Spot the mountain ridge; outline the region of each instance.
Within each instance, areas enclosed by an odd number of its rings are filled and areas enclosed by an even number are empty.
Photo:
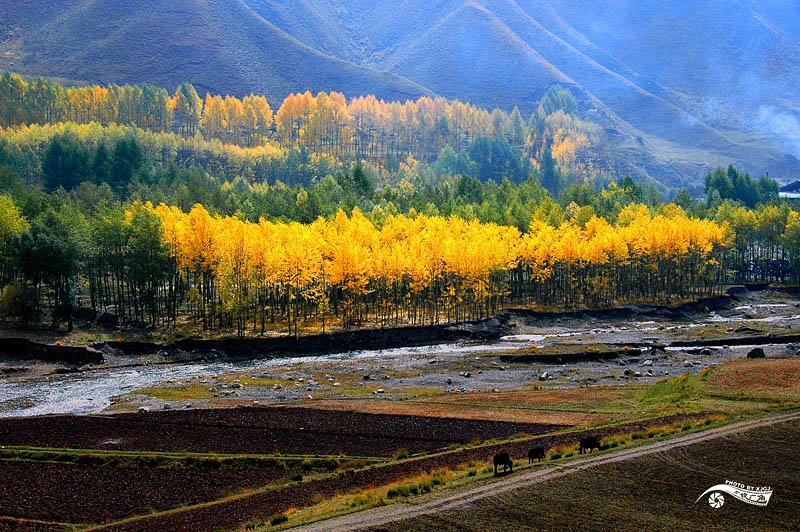
[[[800,89],[800,74],[792,66],[800,60],[800,8],[789,0],[764,3],[757,0],[658,0],[645,4],[631,0],[601,3],[584,0],[380,0],[156,0],[146,3],[124,0],[66,0],[58,5],[36,0],[21,5],[13,0],[0,0],[0,68],[78,82],[153,83],[169,87],[190,80],[201,93],[263,93],[274,104],[291,92],[334,90],[349,96],[373,94],[386,100],[404,100],[435,94],[485,107],[520,108],[529,117],[548,88],[556,83],[570,87],[581,103],[581,114],[602,125],[618,153],[615,170],[658,179],[673,187],[689,184],[697,191],[700,176],[713,165],[733,163],[744,170],[788,179],[800,173]]]

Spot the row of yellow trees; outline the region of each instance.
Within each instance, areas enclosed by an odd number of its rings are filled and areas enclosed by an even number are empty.
[[[303,145],[314,151],[339,157],[380,158],[396,157],[403,161],[409,156],[428,161],[434,160],[445,146],[463,152],[475,138],[486,136],[501,138],[533,157],[539,148],[536,136],[517,109],[510,113],[497,109],[490,111],[457,101],[426,97],[404,102],[387,102],[370,95],[349,99],[337,92],[289,94],[274,112],[264,96],[251,95],[242,98],[207,94],[202,98],[190,83],[182,83],[171,96],[164,88],[147,85],[66,87],[46,79],[27,80],[15,74],[5,73],[0,78],[0,127],[66,122],[128,125],[159,132],[174,132],[191,137],[200,134],[205,138],[246,147],[260,146],[269,141],[285,147]],[[575,166],[576,155],[586,150],[598,134],[597,127],[558,109],[539,112],[540,127],[549,129],[555,159],[565,168]]]
[[[251,223],[232,217],[213,216],[199,204],[187,214],[174,207],[135,204],[128,215],[130,219],[150,214],[160,219],[168,264],[177,280],[161,291],[179,299],[170,309],[186,304],[192,317],[206,328],[234,327],[240,334],[267,329],[276,323],[286,323],[295,334],[303,323],[316,323],[322,327],[381,326],[399,323],[434,323],[486,316],[511,303],[552,307],[607,306],[616,302],[641,300],[656,301],[690,297],[709,293],[722,282],[721,256],[729,238],[727,228],[710,221],[688,218],[680,208],[666,208],[664,213],[654,215],[645,206],[631,205],[623,211],[616,226],[596,217],[582,227],[568,222],[557,228],[541,223],[524,235],[514,228],[450,218],[419,215],[391,216],[376,225],[355,209],[350,217],[340,211],[334,219],[320,219],[311,224],[268,222]]]

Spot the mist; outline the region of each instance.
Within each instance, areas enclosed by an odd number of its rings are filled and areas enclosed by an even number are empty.
[[[762,105],[759,108],[754,120],[754,127],[762,131],[767,134],[774,136],[778,140],[782,141],[795,157],[800,156],[800,119],[793,113],[783,110],[771,105]]]

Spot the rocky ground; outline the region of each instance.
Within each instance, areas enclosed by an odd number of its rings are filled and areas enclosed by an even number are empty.
[[[766,357],[798,354],[800,327],[800,293],[790,291],[733,289],[731,298],[673,308],[632,306],[617,310],[554,314],[511,310],[498,322],[504,336],[493,341],[465,341],[428,346],[356,351],[315,356],[271,358],[237,362],[224,359],[215,353],[177,355],[160,351],[131,354],[100,345],[105,363],[78,368],[65,363],[7,360],[0,362],[0,416],[61,412],[89,413],[104,410],[169,409],[248,404],[300,403],[335,400],[392,399],[402,400],[476,392],[501,392],[520,389],[541,389],[654,382],[667,376],[699,372],[705,367],[747,356],[754,348],[762,349]]]

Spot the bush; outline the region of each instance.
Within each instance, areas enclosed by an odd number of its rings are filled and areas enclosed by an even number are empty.
[[[477,475],[477,471],[473,469],[468,472],[468,477],[473,477]]]
[[[0,297],[0,316],[21,319],[26,328],[32,320],[36,317],[35,306],[35,297],[32,290],[25,290],[19,283],[15,282],[5,286]]]
[[[557,452],[556,453],[552,453],[549,458],[551,459],[549,460],[557,460],[561,458],[562,457],[561,453]]]
[[[270,520],[270,524],[271,526],[275,526],[288,522],[288,516],[284,514],[280,514],[280,515],[275,516]]]
[[[292,481],[302,481],[304,477],[303,476],[301,473],[294,474],[291,478]]]
[[[420,493],[427,493],[431,491],[432,491],[433,484],[431,480],[425,480],[421,481],[418,486]]]
[[[393,459],[398,460],[402,460],[408,458],[408,452],[407,450],[403,448],[399,448],[393,455]]]

